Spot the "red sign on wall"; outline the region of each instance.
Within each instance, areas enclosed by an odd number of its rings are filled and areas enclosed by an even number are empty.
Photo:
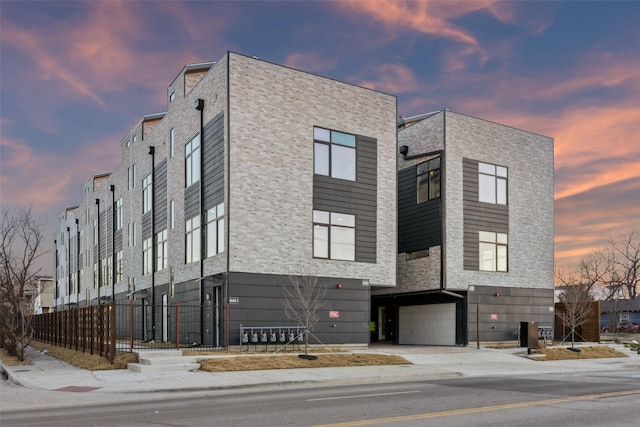
[[[339,311],[329,311],[329,318],[339,318]]]

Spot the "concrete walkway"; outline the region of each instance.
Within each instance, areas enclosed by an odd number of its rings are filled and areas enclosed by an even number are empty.
[[[468,376],[548,374],[574,372],[588,372],[612,370],[629,370],[630,375],[640,375],[640,356],[621,345],[606,344],[630,356],[623,358],[574,360],[560,361],[536,361],[526,356],[526,348],[496,349],[468,347],[440,347],[373,345],[365,350],[352,350],[353,353],[397,354],[410,361],[413,365],[330,368],[315,368],[211,373],[202,371],[134,372],[130,370],[90,371],[80,369],[31,348],[28,349],[28,358],[33,361],[33,365],[13,366],[9,367],[0,363],[0,367],[8,381],[1,381],[0,399],[0,411],[50,407],[82,404],[115,402],[125,400],[148,399],[152,392],[154,397],[175,396],[178,392],[183,394],[222,391],[228,393],[248,387],[281,387],[286,386],[315,387],[325,384],[352,384],[374,382],[411,381]]]

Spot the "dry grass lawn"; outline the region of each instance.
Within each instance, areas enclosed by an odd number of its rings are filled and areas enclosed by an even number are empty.
[[[627,357],[627,355],[606,346],[590,347],[582,347],[575,347],[579,348],[580,352],[575,352],[567,348],[552,348],[554,349],[542,348],[533,350],[533,354],[544,354],[544,357],[536,357],[535,360],[546,361],[558,360],[581,359],[608,358]]]
[[[132,363],[137,362],[137,354],[125,352],[117,355],[112,365],[106,358],[100,356],[55,346],[34,341],[29,345],[40,351],[47,350],[48,355],[55,357],[81,369],[92,370],[101,370],[126,369],[128,363]]]
[[[317,359],[313,360],[308,360],[301,358],[296,355],[250,356],[227,357],[223,358],[209,359],[199,361],[202,370],[212,372],[285,369],[306,368],[361,366],[396,365],[412,364],[401,356],[389,355],[365,354],[352,354],[344,353],[342,354],[316,354]]]
[[[29,360],[21,361],[19,361],[17,357],[13,356],[9,356],[4,348],[0,348],[0,360],[7,366],[31,365],[33,363]]]

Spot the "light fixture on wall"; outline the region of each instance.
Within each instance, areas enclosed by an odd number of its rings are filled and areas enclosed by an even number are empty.
[[[202,111],[204,107],[204,100],[199,98],[194,101],[194,108],[199,111]]]
[[[342,286],[339,282],[336,286],[337,289],[341,289],[342,287]]]

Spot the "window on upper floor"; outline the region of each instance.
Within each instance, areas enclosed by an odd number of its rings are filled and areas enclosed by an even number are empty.
[[[143,179],[143,213],[146,213],[150,211],[152,207],[152,175],[150,174]]]
[[[152,250],[153,240],[150,236],[149,238],[143,240],[143,265],[142,270],[143,276],[152,272],[153,255]]]
[[[208,210],[206,216],[206,256],[210,257],[220,253],[224,252],[224,203],[222,203]]]
[[[200,215],[198,215],[186,221],[185,222],[185,262],[190,263],[195,262],[200,260],[201,248],[200,225]]]
[[[119,230],[122,228],[123,224],[123,202],[122,198],[120,198],[115,202],[114,213],[115,211],[115,216],[114,220],[115,230]]]
[[[174,157],[174,151],[175,137],[175,133],[174,128],[171,128],[169,132],[169,156],[170,158]]]
[[[317,258],[325,258],[337,260],[342,260],[355,261],[355,215],[315,210],[313,212],[313,256]]]
[[[175,224],[175,204],[173,200],[170,201],[169,212],[169,224],[171,229],[173,229]]]
[[[199,181],[200,177],[200,136],[199,134],[185,145],[185,187],[188,187]]]
[[[156,271],[160,271],[165,269],[168,265],[168,253],[167,230],[165,229],[160,232],[156,234]]]
[[[128,189],[130,190],[134,188],[135,188],[135,164],[132,164],[128,169]]]
[[[116,253],[115,270],[115,282],[121,282],[123,278],[123,251],[121,250]]]
[[[479,162],[478,165],[478,186],[479,202],[507,205],[507,168],[502,166]]]
[[[416,169],[417,181],[417,203],[422,203],[431,200],[436,199],[440,197],[440,157],[436,157],[417,165]]]
[[[169,103],[172,103],[175,99],[175,91],[170,91],[168,98]]]
[[[101,286],[107,286],[112,284],[112,280],[113,276],[112,275],[113,271],[112,266],[112,256],[108,256],[103,260],[101,264],[102,270],[101,279],[102,281]]]
[[[500,233],[479,231],[479,270],[484,271],[508,272],[508,235],[504,233]]]
[[[314,173],[320,175],[330,176],[334,178],[355,181],[356,177],[356,139],[355,135],[317,127],[314,127]]]

